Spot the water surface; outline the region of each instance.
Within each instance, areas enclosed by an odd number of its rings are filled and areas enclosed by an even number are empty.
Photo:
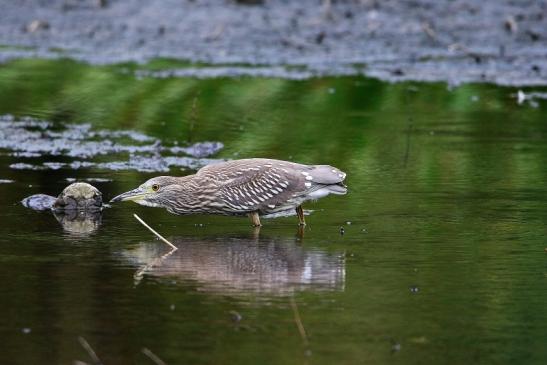
[[[132,65],[93,67],[59,59],[55,61],[17,61],[0,67],[0,115],[48,121],[47,131],[62,131],[87,123],[91,131],[133,131],[159,141],[163,147],[186,146],[205,141],[221,141],[225,147],[210,158],[270,157],[309,163],[329,163],[347,172],[348,195],[327,198],[306,207],[312,211],[303,235],[298,232],[294,216],[267,221],[258,232],[243,218],[203,216],[176,217],[162,210],[122,203],[105,210],[99,223],[62,226],[52,214],[33,212],[18,202],[35,192],[56,195],[73,179],[90,180],[107,199],[163,172],[105,168],[101,163],[134,159],[135,151],[117,151],[86,157],[52,153],[24,156],[13,146],[0,150],[0,306],[1,362],[8,364],[72,364],[75,360],[92,361],[77,340],[82,335],[105,364],[152,363],[141,351],[146,347],[168,364],[440,364],[544,364],[547,360],[547,289],[545,257],[547,226],[547,107],[544,102],[517,105],[514,89],[472,84],[449,90],[444,84],[407,83],[392,85],[365,78],[326,78],[301,81],[262,78],[206,79],[133,77]],[[173,254],[132,217],[135,212],[181,248]],[[169,174],[191,174],[193,166],[171,166]],[[165,159],[164,151],[143,151],[143,158]],[[76,169],[69,167],[76,159],[95,163]],[[20,164],[59,167],[39,169],[9,167]],[[296,325],[298,314],[307,336],[303,338]]]

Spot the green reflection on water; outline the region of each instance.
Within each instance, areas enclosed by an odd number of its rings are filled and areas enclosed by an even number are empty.
[[[363,78],[330,78],[299,81],[253,78],[204,80],[135,78],[131,73],[135,65],[92,67],[70,61],[24,60],[0,66],[0,114],[28,115],[59,122],[91,122],[96,128],[135,129],[170,142],[222,141],[226,146],[220,157],[270,157],[310,163],[330,163],[348,172],[349,195],[327,198],[307,208],[315,209],[303,240],[297,239],[294,217],[268,221],[257,237],[242,219],[223,217],[175,217],[163,211],[123,204],[106,211],[99,231],[88,237],[65,234],[53,216],[24,210],[17,201],[36,192],[56,194],[66,185],[65,177],[108,177],[114,181],[96,184],[107,198],[136,186],[154,174],[104,171],[14,171],[7,166],[21,160],[4,153],[0,156],[0,178],[16,180],[14,184],[0,184],[0,271],[2,362],[20,364],[90,362],[76,338],[84,335],[106,364],[151,363],[140,351],[146,346],[169,364],[269,363],[273,364],[438,363],[545,363],[547,338],[545,242],[547,231],[547,116],[545,102],[537,108],[516,104],[512,89],[470,84],[449,91],[444,84],[387,84]],[[150,257],[147,248],[155,242],[130,216],[135,211],[165,235],[186,244],[187,254],[147,273],[136,284],[134,275]],[[320,265],[343,270],[343,280],[332,287],[303,284],[304,279],[279,280],[283,267],[305,279],[310,258],[320,257]],[[218,259],[227,256],[226,248],[239,263],[259,263],[248,270],[265,274],[260,287],[237,285],[247,271]],[[311,354],[307,357],[287,297],[293,293],[309,338]],[[232,322],[230,311],[236,311],[244,317],[239,323]],[[224,283],[221,275],[231,270],[233,275]],[[243,253],[254,252],[246,262]]]

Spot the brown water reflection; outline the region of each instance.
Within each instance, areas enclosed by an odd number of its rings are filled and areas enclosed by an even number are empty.
[[[87,236],[98,231],[102,218],[102,212],[90,212],[74,210],[68,210],[63,212],[52,212],[56,219],[61,225],[64,231],[70,234],[78,236]]]
[[[143,242],[131,249],[123,251],[123,258],[140,267],[135,274],[136,285],[145,277],[151,277],[163,280],[196,282],[198,290],[221,294],[241,294],[250,293],[272,295],[282,295],[304,290],[323,291],[343,291],[345,280],[345,253],[341,251],[332,253],[317,249],[307,249],[302,246],[298,239],[246,237],[228,237],[204,238],[178,237],[171,240],[179,249],[170,251],[160,242]]]

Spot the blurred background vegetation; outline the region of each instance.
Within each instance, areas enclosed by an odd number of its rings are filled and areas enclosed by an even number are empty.
[[[547,356],[545,348],[545,237],[547,233],[547,131],[545,103],[519,105],[514,95],[519,90],[476,83],[449,89],[444,83],[385,83],[361,77],[316,78],[303,81],[249,77],[204,79],[135,77],[134,72],[171,64],[167,59],[144,65],[92,66],[68,60],[19,60],[0,66],[0,114],[38,117],[61,124],[89,122],[94,128],[135,129],[169,142],[221,141],[226,145],[219,158],[267,157],[334,165],[348,172],[349,195],[327,198],[307,207],[314,209],[303,241],[295,239],[294,218],[267,221],[259,237],[253,236],[244,220],[228,217],[176,217],[163,211],[126,204],[105,211],[100,231],[86,238],[65,234],[52,216],[25,210],[18,201],[31,193],[58,194],[67,183],[66,178],[104,177],[112,181],[97,183],[106,199],[134,187],[155,174],[132,171],[70,170],[41,171],[13,170],[8,165],[25,160],[4,150],[0,156],[0,178],[15,180],[13,184],[0,184],[0,278],[0,311],[6,319],[1,326],[6,364],[65,363],[87,358],[75,338],[86,336],[106,364],[149,363],[139,352],[147,346],[168,363],[284,363],[353,364],[368,361],[374,363],[543,363]],[[344,282],[332,292],[315,291],[313,287],[293,289],[310,341],[311,356],[306,356],[286,297],[256,292],[229,293],[204,290],[208,283],[184,276],[184,271],[165,276],[146,275],[137,286],[132,278],[144,258],[138,253],[153,242],[148,233],[131,218],[134,211],[167,236],[192,241],[215,256],[215,247],[244,244],[263,252],[279,247],[343,259]],[[243,314],[241,325],[232,321],[230,311]],[[43,156],[36,160],[47,161],[55,157]],[[173,169],[172,174],[192,173]],[[203,264],[212,263],[204,253]]]

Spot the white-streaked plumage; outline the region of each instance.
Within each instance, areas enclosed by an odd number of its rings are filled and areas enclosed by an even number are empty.
[[[343,195],[347,191],[343,181],[347,174],[331,166],[325,165],[306,165],[285,161],[259,158],[237,160],[213,164],[202,168],[194,175],[179,177],[162,176],[150,179],[138,188],[115,198],[112,200],[133,200],[142,205],[164,207],[172,213],[179,214],[207,213],[211,214],[240,215],[252,214],[257,215],[266,215],[294,209],[301,215],[301,204],[309,200],[316,200],[330,194]]]

